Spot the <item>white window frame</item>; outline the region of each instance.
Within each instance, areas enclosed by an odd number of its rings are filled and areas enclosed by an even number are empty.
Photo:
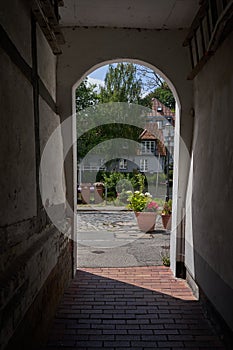
[[[127,168],[127,160],[125,159],[120,159],[119,162],[119,169],[122,170],[126,170]]]
[[[155,153],[156,145],[154,140],[152,141],[153,140],[150,140],[146,141],[142,141],[141,144],[141,154],[152,154],[150,153],[154,154]]]
[[[148,160],[146,159],[140,159],[140,171],[143,172],[147,172],[148,170]]]

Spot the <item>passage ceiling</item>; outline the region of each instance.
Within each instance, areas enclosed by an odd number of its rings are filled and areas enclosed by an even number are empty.
[[[158,29],[173,29],[186,28],[190,27],[192,21],[199,8],[199,0],[64,0],[64,7],[61,7],[59,12],[61,17],[60,26],[86,26],[93,27],[97,26],[102,27],[133,28]]]

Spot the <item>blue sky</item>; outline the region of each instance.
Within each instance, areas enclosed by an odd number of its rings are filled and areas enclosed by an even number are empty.
[[[102,85],[102,86],[104,85],[104,81],[106,73],[108,70],[109,65],[107,64],[97,69],[90,74],[88,76],[90,85],[91,84]],[[146,89],[145,90],[143,93],[143,95],[147,94],[148,93],[148,89],[146,88],[145,88],[146,83],[147,82],[147,78],[146,77],[142,77],[142,83],[145,84],[143,89],[143,85],[142,87],[142,90]],[[113,66],[115,66],[118,64],[116,63],[112,63]]]
[[[104,65],[106,66],[103,66],[97,69],[90,74],[89,75],[91,78],[100,80],[104,80],[106,73],[108,69],[108,65]]]

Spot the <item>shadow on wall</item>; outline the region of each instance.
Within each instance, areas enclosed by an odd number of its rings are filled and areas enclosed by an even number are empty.
[[[192,225],[191,234],[191,240],[189,236],[189,243],[186,239],[185,246],[186,254],[189,253],[188,259],[195,278],[195,283],[197,283],[199,290],[199,297],[205,309],[205,311],[226,344],[227,348],[233,349],[233,288],[231,287],[232,275],[232,219],[228,214],[225,220],[225,215],[221,213],[221,210],[225,211],[226,200],[223,207],[216,199],[221,194],[222,188],[212,184],[214,179],[211,175],[212,170],[209,166],[209,163],[203,158],[204,165],[199,166],[193,176],[192,202],[191,221],[188,223]],[[198,178],[203,179],[198,182]]]
[[[195,221],[193,217],[193,247],[191,247],[189,243],[186,242],[187,251],[193,251],[193,259],[195,275],[195,282],[197,283],[199,290],[199,298],[204,308],[208,318],[212,321],[216,330],[220,334],[222,339],[223,339],[227,349],[233,349],[233,288],[228,284],[223,279],[210,264],[208,260],[211,250],[213,251],[213,242],[207,237],[204,238],[204,232],[200,237],[200,227],[196,228]],[[224,264],[224,256],[220,253],[220,259],[216,259],[216,264],[219,265]],[[214,235],[213,231],[206,227],[207,232]],[[203,256],[203,245],[205,248],[206,256]],[[219,251],[221,251],[221,247],[219,245]],[[199,231],[199,235],[195,234]],[[227,264],[231,262],[228,260]],[[206,221],[210,223],[210,220]]]

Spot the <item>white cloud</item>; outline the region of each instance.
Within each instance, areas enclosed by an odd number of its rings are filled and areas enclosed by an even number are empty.
[[[99,79],[95,79],[88,76],[87,79],[87,84],[90,85],[96,85],[96,89],[95,89],[98,93],[100,90],[100,86],[104,86],[104,81]]]

